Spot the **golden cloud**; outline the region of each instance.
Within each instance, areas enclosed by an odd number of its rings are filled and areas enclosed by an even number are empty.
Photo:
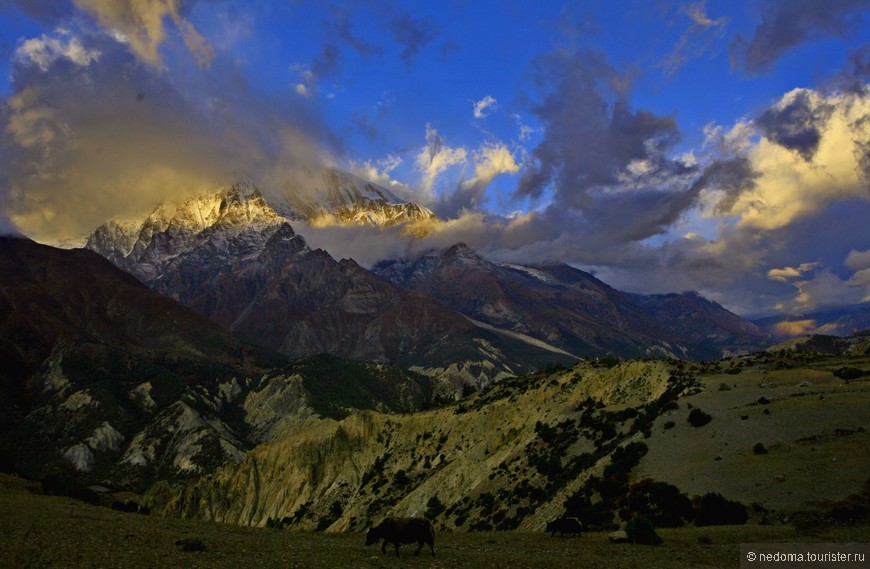
[[[753,187],[746,190],[735,199],[726,213],[739,218],[738,226],[762,230],[773,230],[784,227],[795,221],[818,212],[835,201],[853,198],[870,199],[870,188],[863,176],[860,162],[862,141],[870,141],[870,121],[865,120],[870,114],[870,97],[851,95],[834,95],[826,97],[810,91],[810,99],[817,105],[829,105],[832,111],[826,121],[819,125],[817,148],[810,161],[800,153],[764,137],[746,153],[758,176]],[[785,96],[792,97],[798,92],[807,93],[803,90],[797,90]]]

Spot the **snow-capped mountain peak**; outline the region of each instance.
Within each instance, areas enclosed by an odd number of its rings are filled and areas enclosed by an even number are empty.
[[[387,227],[415,221],[435,219],[435,214],[425,206],[399,198],[388,189],[341,170],[331,168],[323,171],[311,187],[304,188],[294,187],[288,188],[285,194],[274,198],[273,203],[279,214],[290,220],[304,220],[316,224],[328,223],[372,225],[378,227]]]

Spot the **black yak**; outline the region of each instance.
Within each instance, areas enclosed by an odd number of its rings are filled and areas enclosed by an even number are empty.
[[[572,534],[581,535],[582,529],[582,524],[578,518],[574,517],[561,517],[547,523],[546,532],[551,533],[551,536],[555,536],[555,532],[559,532],[563,537],[566,534]]]
[[[419,555],[424,543],[428,544],[433,556],[435,555],[434,545],[435,541],[435,533],[431,522],[424,518],[414,518],[392,517],[384,520],[378,525],[368,530],[366,541],[366,545],[370,545],[383,539],[381,550],[385,554],[388,541],[395,545],[396,556],[399,556],[399,547],[401,543],[412,543],[416,541],[419,545],[414,555]]]

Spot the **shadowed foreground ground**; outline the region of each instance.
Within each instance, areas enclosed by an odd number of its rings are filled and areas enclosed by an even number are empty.
[[[809,538],[797,535],[793,528],[781,526],[752,526],[659,530],[666,543],[656,547],[609,543],[604,533],[588,533],[580,538],[552,538],[545,534],[506,532],[459,533],[440,532],[437,537],[437,555],[412,556],[415,546],[402,546],[403,557],[383,556],[376,546],[365,547],[362,533],[337,534],[307,533],[248,528],[212,523],[196,522],[125,513],[86,504],[67,498],[36,495],[26,491],[26,482],[4,476],[0,480],[0,567],[20,569],[30,567],[146,567],[229,568],[246,567],[319,568],[335,567],[516,568],[520,567],[621,568],[737,567],[740,542],[866,541],[868,528],[835,528]],[[175,543],[182,539],[201,542],[206,551],[184,551]]]

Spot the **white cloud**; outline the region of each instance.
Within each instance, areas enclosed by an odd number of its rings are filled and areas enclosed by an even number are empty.
[[[817,262],[813,262],[809,263],[803,263],[796,267],[785,267],[780,269],[776,268],[770,269],[767,274],[769,279],[782,282],[788,282],[793,279],[798,278],[812,271],[821,267],[821,263]]]
[[[82,49],[65,49],[76,44],[61,36],[60,48],[74,57],[99,51],[100,57],[86,65],[73,64],[67,55],[43,62],[49,67],[44,71],[30,59],[19,57],[12,61],[11,93],[3,102],[0,123],[0,208],[21,232],[37,240],[51,241],[83,235],[114,215],[135,215],[153,208],[157,202],[249,175],[264,190],[281,187],[322,161],[324,153],[315,140],[295,126],[305,111],[287,105],[275,106],[253,99],[241,85],[202,83],[209,97],[180,89],[188,84],[172,80],[171,70],[142,64],[128,47],[107,34],[85,30],[78,35]]]
[[[349,161],[349,168],[352,173],[364,179],[375,183],[387,188],[398,197],[410,201],[414,201],[417,197],[412,189],[405,184],[391,177],[391,172],[403,164],[403,158],[392,154],[374,162],[368,160],[361,162]]]
[[[513,114],[512,116],[517,125],[518,129],[518,137],[519,141],[524,143],[529,141],[534,133],[539,132],[540,129],[536,129],[524,123],[521,116],[517,114]]]
[[[462,147],[452,148],[445,145],[444,140],[434,128],[427,124],[426,129],[426,146],[417,154],[415,162],[416,168],[422,175],[421,190],[430,200],[434,195],[434,187],[439,177],[451,167],[467,163],[467,151]]]
[[[818,141],[810,160],[804,155],[765,136],[745,152],[757,175],[754,186],[736,197],[726,213],[740,218],[738,224],[761,230],[777,229],[819,212],[833,202],[853,198],[870,199],[870,187],[862,175],[861,157],[863,153],[861,145],[870,142],[870,121],[865,120],[870,114],[870,97],[865,94],[824,96],[813,92],[809,98],[815,106],[824,105],[831,110],[829,116],[817,126]],[[783,98],[793,97],[794,91]]]
[[[866,293],[862,301],[870,301],[870,250],[861,252],[861,251],[852,250],[848,255],[845,262],[846,266],[856,271],[846,283],[851,286],[863,287]]]
[[[713,147],[720,155],[727,156],[731,156],[737,154],[741,154],[748,150],[752,145],[756,132],[751,122],[745,119],[741,119],[727,130],[722,126],[711,123],[703,127],[703,133],[705,137],[704,148]]]
[[[797,294],[790,301],[784,302],[776,306],[778,309],[794,313],[805,313],[825,306],[844,306],[860,302],[866,298],[867,294],[866,288],[855,283],[843,280],[826,268],[815,272],[812,278],[804,280],[796,280],[793,284],[797,290]]]
[[[516,174],[520,169],[510,150],[502,143],[485,143],[473,153],[475,168],[473,176],[455,187],[451,193],[442,193],[440,200],[436,207],[436,214],[451,217],[459,215],[464,211],[478,209],[483,205],[485,192],[494,178],[502,174]]]
[[[481,119],[486,117],[497,108],[497,100],[491,96],[487,95],[482,99],[476,102],[473,102],[474,112],[474,118]]]
[[[312,94],[310,90],[304,83],[297,83],[294,89],[297,94],[304,97],[308,97]]]
[[[870,250],[864,251],[858,251],[853,249],[849,253],[845,261],[846,266],[854,270],[870,269]]]
[[[300,80],[294,87],[294,91],[299,95],[306,98],[314,95],[317,90],[317,84],[315,75],[306,65],[300,64],[294,64],[289,67],[289,72],[298,74]]]
[[[32,38],[21,42],[15,51],[15,58],[22,63],[27,64],[31,63],[36,65],[43,71],[47,71],[54,62],[60,59],[66,59],[80,66],[86,66],[98,60],[101,54],[99,50],[85,48],[77,37],[73,36],[67,31],[62,29],[55,32],[53,36],[43,35],[38,38]]]
[[[719,26],[725,24],[729,21],[727,17],[721,17],[714,20],[709,17],[706,12],[706,1],[701,1],[690,5],[686,10],[686,14],[692,19],[694,23],[705,28],[713,26]]]
[[[515,174],[519,171],[519,167],[514,157],[508,148],[502,143],[488,143],[483,145],[480,149],[474,152],[475,168],[475,172],[473,178],[464,183],[468,186],[487,185],[497,176],[501,174]]]
[[[793,279],[800,277],[802,273],[793,267],[787,267],[780,269],[770,269],[766,275],[772,280],[783,282],[788,282]]]

